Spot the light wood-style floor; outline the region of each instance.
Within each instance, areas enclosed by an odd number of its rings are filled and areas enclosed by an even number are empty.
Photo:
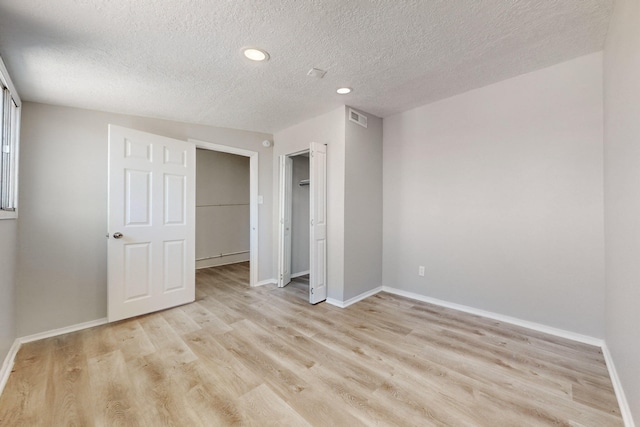
[[[341,426],[378,425],[401,426],[622,426],[621,416],[600,349],[490,320],[383,293],[341,310],[325,303],[312,306],[307,303],[307,284],[300,280],[281,290],[273,286],[248,288],[248,263],[197,271],[197,302],[170,310],[23,345],[0,402],[0,426],[216,426],[239,425]]]

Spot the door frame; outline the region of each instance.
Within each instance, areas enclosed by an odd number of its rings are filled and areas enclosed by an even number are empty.
[[[225,145],[217,144],[189,138],[188,141],[195,144],[197,148],[248,157],[250,161],[250,259],[250,286],[253,287],[258,285],[259,257],[258,245],[259,227],[258,194],[258,174],[259,154],[258,152]]]
[[[285,198],[285,193],[283,190],[284,186],[280,179],[283,175],[282,171],[285,166],[284,158],[289,157],[289,158],[312,152],[310,146],[307,148],[286,153],[280,155],[278,161],[279,169],[278,174],[279,178],[278,187],[278,201],[279,205],[278,212],[278,217],[277,221],[278,225],[278,269],[277,273],[278,275],[276,281],[279,285],[282,279],[283,273],[282,269],[284,256],[284,230],[282,220],[284,216],[284,210],[286,201]],[[293,202],[289,199],[289,203]],[[311,259],[310,261],[310,267],[311,265]]]

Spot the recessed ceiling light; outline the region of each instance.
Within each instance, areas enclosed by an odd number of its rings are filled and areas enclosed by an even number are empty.
[[[267,52],[260,49],[254,48],[247,48],[243,50],[244,55],[249,59],[255,61],[265,61],[269,59],[269,55]]]
[[[341,88],[337,89],[337,93],[342,95],[347,94],[349,94],[352,90],[353,89],[346,87]]]

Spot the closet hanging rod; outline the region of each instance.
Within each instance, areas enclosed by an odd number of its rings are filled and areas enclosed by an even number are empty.
[[[308,186],[310,182],[309,179],[304,179],[299,182],[299,186]]]

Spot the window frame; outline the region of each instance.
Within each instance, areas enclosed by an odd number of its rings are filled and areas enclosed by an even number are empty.
[[[11,196],[13,209],[9,210],[3,209],[0,205],[0,220],[7,219],[14,219],[18,218],[18,190],[20,139],[21,115],[21,110],[22,102],[12,82],[7,69],[1,56],[0,57],[0,90],[3,94],[0,98],[0,102],[4,102],[4,91],[6,87],[9,95],[9,109],[8,113],[3,106],[2,111],[3,117],[1,123],[4,123],[4,119],[8,117],[9,128],[11,157],[10,162],[10,174]],[[15,109],[11,108],[13,103]],[[2,172],[0,163],[0,174]],[[11,114],[12,109],[15,114]],[[1,133],[5,129],[0,129]]]

